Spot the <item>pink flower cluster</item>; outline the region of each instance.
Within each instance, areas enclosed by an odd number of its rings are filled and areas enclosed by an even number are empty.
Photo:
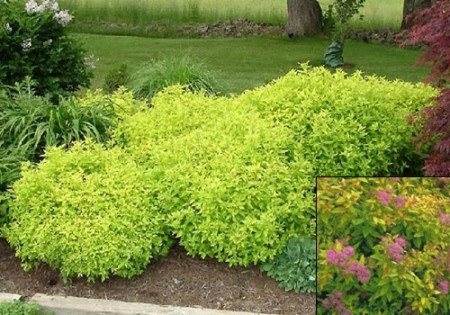
[[[323,301],[323,307],[328,310],[331,309],[336,309],[342,315],[351,315],[351,313],[342,303],[342,293],[338,291],[334,291],[329,298],[325,298]]]
[[[391,180],[397,182],[399,182],[400,178],[398,177],[390,177]]]
[[[375,192],[378,196],[380,203],[382,203],[384,205],[388,206],[392,198],[391,194],[388,192],[380,190],[375,191]],[[399,208],[401,208],[405,205],[407,198],[403,196],[396,196],[394,200],[395,205]]]
[[[444,295],[448,294],[448,281],[440,281],[439,284],[439,291]]]
[[[391,196],[388,192],[383,191],[379,190],[377,190],[376,193],[378,194],[379,200],[382,204],[387,205],[385,206],[389,205],[389,203],[392,197]]]
[[[355,252],[351,246],[347,246],[342,249],[342,251],[328,250],[326,259],[327,263],[338,266],[342,269],[344,273],[349,273],[356,276],[358,280],[362,283],[367,283],[370,279],[370,272],[368,268],[356,261],[351,263],[349,261],[353,256]]]
[[[397,196],[394,201],[396,206],[399,208],[405,207],[404,206],[407,199],[406,197],[402,196]]]
[[[370,279],[370,272],[367,267],[360,263],[356,261],[352,263],[351,263],[348,268],[351,274],[356,275],[357,279],[362,283],[368,283]]]
[[[334,265],[338,266],[341,268],[345,268],[349,259],[354,255],[354,250],[351,246],[347,246],[342,249],[342,251],[328,250],[327,252],[327,256],[326,261],[331,264]]]
[[[404,247],[405,247],[407,243],[405,239],[403,237],[399,237],[395,239],[395,241],[389,246],[388,251],[388,253],[392,259],[396,262],[400,262],[403,258]]]
[[[442,225],[446,226],[450,226],[450,216],[449,214],[441,213],[440,216],[440,221]]]

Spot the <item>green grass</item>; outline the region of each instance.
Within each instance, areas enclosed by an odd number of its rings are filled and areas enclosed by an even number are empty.
[[[120,27],[131,29],[135,26],[143,26],[158,23],[165,25],[169,29],[175,24],[203,22],[212,22],[221,20],[244,19],[271,24],[285,24],[287,13],[287,0],[256,0],[252,1],[232,0],[224,1],[212,0],[87,0],[60,0],[62,8],[69,8],[75,16],[75,23],[71,28],[76,31],[86,31],[86,25],[89,21],[89,28],[104,32],[109,29],[113,32],[117,32],[117,27],[110,24],[117,23],[129,25]],[[352,28],[399,28],[401,23],[403,0],[367,0],[366,4],[361,13],[366,17],[362,22],[357,19],[352,20]],[[324,9],[333,0],[319,0]],[[100,22],[107,22],[106,27],[104,24],[100,27]],[[169,31],[171,36],[176,35]]]
[[[97,88],[103,85],[104,79],[109,70],[114,68],[123,63],[127,64],[131,72],[137,69],[144,63],[152,59],[160,59],[164,56],[180,56],[187,52],[202,62],[211,70],[216,72],[218,84],[223,93],[239,93],[246,89],[262,85],[298,66],[299,62],[309,61],[313,66],[322,64],[324,51],[329,44],[329,38],[305,38],[297,40],[291,40],[283,38],[261,38],[257,37],[234,39],[228,38],[206,39],[163,39],[151,38],[110,36],[86,34],[73,34],[76,38],[82,41],[88,51],[100,59],[95,70],[95,77],[92,83],[92,87]],[[355,65],[355,69],[359,69],[368,74],[376,74],[391,79],[400,79],[413,82],[423,81],[427,74],[427,69],[412,66],[422,52],[419,51],[353,41],[347,41],[344,53],[345,61]]]

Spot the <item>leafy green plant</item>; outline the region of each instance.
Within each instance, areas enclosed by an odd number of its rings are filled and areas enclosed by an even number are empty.
[[[280,283],[287,291],[292,290],[296,292],[316,292],[316,245],[314,240],[303,238],[291,238],[284,247],[281,253],[277,255],[274,259],[261,265],[261,270],[266,272]]]
[[[72,17],[66,10],[61,10],[56,1],[41,1],[39,5],[36,1],[17,0],[19,1],[2,1],[0,13],[0,55],[2,56],[0,64],[0,82],[9,85],[13,85],[17,82],[22,82],[27,75],[37,81],[36,94],[41,96],[49,94],[54,103],[58,101],[60,96],[88,86],[92,75],[85,63],[85,52],[75,40],[67,36],[65,26],[71,21]]]
[[[158,92],[171,85],[178,84],[185,85],[188,90],[193,91],[205,90],[209,94],[213,94],[217,92],[217,84],[213,73],[204,65],[188,55],[180,56],[169,56],[159,60],[154,60],[142,65],[138,71],[132,74],[128,86],[133,93],[138,98],[152,98]]]
[[[23,85],[16,84],[11,98],[0,98],[0,140],[4,147],[29,153],[28,159],[37,162],[47,146],[58,145],[69,146],[73,141],[80,140],[90,137],[100,142],[108,139],[108,132],[115,122],[115,113],[113,107],[102,104],[93,104],[81,106],[74,97],[66,98],[61,98],[59,105],[55,105],[46,98],[35,95],[31,82],[27,82]]]
[[[35,168],[29,164],[24,166],[21,178],[13,184],[13,199],[10,205],[8,226],[2,229],[5,237],[12,247],[16,249],[16,255],[22,259],[25,270],[29,270],[41,262],[46,262],[51,268],[60,269],[64,280],[68,280],[75,276],[86,276],[89,282],[99,277],[102,281],[113,275],[130,277],[141,273],[151,260],[168,252],[171,242],[163,214],[153,203],[153,189],[147,184],[148,175],[125,153],[118,149],[105,149],[102,145],[88,141],[84,143],[75,143],[68,153],[62,148],[50,147],[45,154],[46,159]]]
[[[249,91],[238,97],[240,103],[248,106],[281,125],[286,126],[293,131],[296,141],[301,143],[302,151],[296,152],[303,155],[312,163],[315,175],[328,176],[367,176],[401,174],[406,171],[420,175],[420,166],[415,165],[422,159],[421,152],[416,151],[410,138],[420,131],[420,120],[413,124],[407,123],[407,118],[418,111],[433,104],[429,99],[438,94],[437,90],[428,85],[407,83],[398,80],[391,81],[375,76],[364,76],[360,71],[348,76],[341,69],[333,73],[322,67],[311,68],[305,64],[297,71],[292,71],[285,76],[264,87]]]
[[[50,315],[54,312],[45,311],[37,304],[18,301],[11,302],[0,302],[0,314],[3,315]]]
[[[448,210],[450,195],[450,181],[446,178],[319,178],[317,195],[319,255],[318,290],[319,314],[328,314],[333,309],[343,309],[356,314],[376,314],[386,312],[440,314],[447,314],[450,309],[450,297],[448,290],[450,275],[448,264],[450,257],[450,214]]]
[[[122,64],[122,65],[109,71],[105,78],[104,89],[107,93],[111,93],[117,90],[119,87],[127,85],[130,79],[130,75],[128,71],[128,68],[126,64]]]

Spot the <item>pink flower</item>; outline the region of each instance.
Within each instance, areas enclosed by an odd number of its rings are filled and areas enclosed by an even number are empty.
[[[350,246],[346,246],[348,247],[343,248],[342,253],[344,254],[344,258],[349,259],[354,255],[354,249]]]
[[[349,269],[350,273],[356,275],[359,282],[364,283],[364,284],[370,281],[370,272],[367,267],[360,263],[356,261],[349,265]]]
[[[395,198],[395,203],[398,208],[400,208],[404,207],[405,203],[407,199],[408,198],[401,196],[399,196]]]
[[[391,180],[397,182],[401,179],[398,177],[390,177]]]
[[[322,303],[323,307],[328,310],[329,309],[332,307],[330,300],[327,298],[325,298]]]
[[[375,192],[378,194],[379,200],[382,204],[387,205],[385,206],[389,205],[389,201],[390,201],[392,197],[391,196],[388,192],[378,190],[378,191]]]
[[[328,250],[326,254],[326,261],[331,264],[336,265],[338,264],[339,258],[336,251],[332,250]]]
[[[448,294],[448,281],[440,281],[439,284],[439,291],[444,295]]]
[[[354,254],[354,249],[350,246],[348,246],[344,248],[343,247],[342,251],[328,250],[326,254],[326,259],[327,263],[338,266],[341,268],[345,268],[346,265],[348,261]]]
[[[403,258],[403,247],[396,243],[392,243],[388,249],[388,252],[392,259],[396,262],[400,262]]]
[[[338,291],[334,291],[329,297],[324,299],[322,304],[325,309],[334,309],[338,311],[341,315],[351,315],[351,312],[343,305],[341,301],[342,297],[342,293]]]
[[[442,225],[446,226],[450,226],[450,216],[448,214],[442,213],[440,215],[440,221]]]
[[[407,242],[406,241],[403,237],[398,237],[395,239],[395,243],[402,247],[406,246]]]
[[[332,296],[332,300],[336,301],[340,301],[342,299],[343,295],[340,291],[336,291],[334,292],[333,292]]]

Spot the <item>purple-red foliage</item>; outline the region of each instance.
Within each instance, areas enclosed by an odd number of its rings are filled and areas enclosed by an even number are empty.
[[[404,31],[399,34],[397,38],[402,40],[402,46],[411,45],[424,44],[426,47],[426,53],[419,59],[418,63],[431,66],[431,75],[425,80],[442,89],[442,93],[438,99],[436,106],[428,108],[422,112],[421,116],[425,118],[426,122],[422,134],[414,139],[419,145],[424,144],[430,141],[436,141],[425,160],[424,174],[428,176],[450,176],[450,0],[442,0],[437,2],[430,7],[414,13],[414,26],[410,29]]]

